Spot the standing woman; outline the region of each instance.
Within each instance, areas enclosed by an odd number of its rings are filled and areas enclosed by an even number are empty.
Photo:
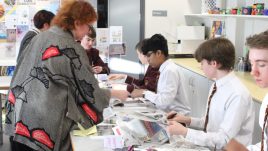
[[[89,64],[86,53],[82,46],[75,41],[82,39],[88,31],[88,25],[92,24],[96,21],[97,17],[95,10],[88,2],[80,0],[76,1],[67,1],[59,10],[52,22],[52,27],[48,30],[37,35],[25,49],[21,62],[17,65],[15,74],[12,80],[9,92],[6,109],[5,133],[11,137],[12,151],[21,151],[25,150],[30,151],[34,150],[63,151],[68,151],[72,150],[70,136],[70,132],[72,128],[76,123],[80,123],[83,127],[88,128],[96,124],[100,123],[103,119],[102,113],[104,108],[108,106],[110,97],[116,97],[124,101],[129,94],[127,91],[100,89],[97,81],[94,76],[93,70]]]

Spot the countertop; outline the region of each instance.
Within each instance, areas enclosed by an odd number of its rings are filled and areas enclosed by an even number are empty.
[[[253,78],[250,74],[249,72],[235,72],[235,73],[244,85],[247,87],[251,94],[254,100],[255,100],[261,103],[266,94],[267,92],[268,94],[268,88],[262,89],[264,88],[261,88],[257,85],[256,84]],[[175,59],[170,59],[173,61],[178,65],[183,67],[200,75],[206,77],[201,69],[200,63],[199,63],[193,58],[177,58]]]

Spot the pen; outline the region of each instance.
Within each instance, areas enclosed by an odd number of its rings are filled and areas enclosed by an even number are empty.
[[[171,119],[175,117],[177,115],[176,111],[175,113],[173,113],[167,116],[167,119]]]

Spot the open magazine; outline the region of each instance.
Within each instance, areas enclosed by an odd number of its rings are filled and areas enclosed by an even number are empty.
[[[148,142],[153,143],[162,144],[168,141],[170,139],[169,138],[166,131],[165,130],[160,124],[156,122],[148,121],[137,119],[132,119],[126,122],[121,121],[117,123],[118,126],[113,129],[116,136],[117,135],[122,135],[123,138],[125,142],[125,145],[141,145],[144,143]]]

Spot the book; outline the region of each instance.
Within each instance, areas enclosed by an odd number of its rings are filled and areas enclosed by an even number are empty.
[[[212,20],[212,25],[210,34],[210,38],[225,37],[225,22],[220,20],[214,20],[213,22]]]

